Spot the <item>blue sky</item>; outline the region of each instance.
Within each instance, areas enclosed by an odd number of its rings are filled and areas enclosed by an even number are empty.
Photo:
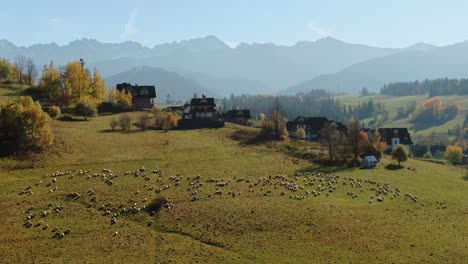
[[[350,43],[360,43],[382,47],[404,47],[419,42],[442,45],[468,40],[468,1],[464,0],[393,0],[389,1],[371,0],[332,0],[310,1],[240,0],[231,1],[213,0],[167,0],[163,1],[81,0],[72,1],[56,0],[20,0],[3,2],[0,6],[0,39],[5,38],[17,45],[27,45],[53,42],[62,45],[79,38],[91,38],[106,42],[136,41],[151,47],[157,44],[211,35],[215,35],[230,45],[245,42],[273,43],[291,45],[301,40],[315,40],[327,35]]]

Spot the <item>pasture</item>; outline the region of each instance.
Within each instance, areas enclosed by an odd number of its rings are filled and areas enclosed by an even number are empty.
[[[12,263],[246,263],[466,263],[468,224],[468,183],[464,169],[412,160],[404,163],[405,169],[390,171],[383,167],[390,162],[387,158],[374,170],[349,169],[333,171],[287,155],[280,144],[243,145],[229,137],[239,126],[228,124],[225,128],[162,132],[133,130],[129,132],[109,131],[108,123],[112,116],[100,116],[85,122],[70,122],[52,121],[57,143],[53,148],[26,161],[5,158],[0,161],[1,262]],[[148,210],[152,200],[158,197],[166,199],[155,210]]]

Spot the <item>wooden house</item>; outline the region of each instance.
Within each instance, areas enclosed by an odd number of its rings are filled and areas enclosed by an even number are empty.
[[[378,128],[378,131],[381,136],[381,140],[387,143],[387,151],[389,152],[395,147],[399,145],[403,145],[408,153],[409,153],[410,149],[410,145],[414,144],[413,143],[407,128]]]
[[[178,127],[182,129],[199,128],[216,128],[224,126],[224,121],[217,113],[216,109],[216,105],[213,98],[209,98],[204,95],[200,98],[192,98],[190,103],[184,105],[182,115],[182,119],[179,120]]]
[[[119,92],[123,90],[130,93],[132,96],[132,106],[134,110],[140,110],[144,108],[152,108],[154,104],[154,98],[156,98],[156,90],[155,86],[151,86],[147,85],[143,86],[139,86],[137,85],[133,86],[129,83],[124,83],[120,84],[117,84],[116,88]]]
[[[249,120],[252,118],[251,115],[250,110],[228,110],[224,115],[224,120],[228,122],[234,123],[242,125],[247,125]]]
[[[299,116],[293,121],[288,121],[286,125],[288,132],[290,138],[295,138],[297,137],[296,133],[299,128],[303,128],[305,132],[305,140],[317,140],[320,134],[320,130],[328,124],[333,122],[337,125],[338,130],[345,132],[347,128],[339,122],[335,122],[333,120],[329,120],[325,117],[307,117]]]

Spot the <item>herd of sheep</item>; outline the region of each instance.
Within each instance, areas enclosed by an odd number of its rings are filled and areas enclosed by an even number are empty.
[[[374,200],[381,203],[388,199],[392,200],[400,198],[401,192],[398,187],[392,187],[389,183],[379,182],[363,178],[343,177],[333,174],[307,172],[256,178],[241,177],[225,178],[203,178],[199,175],[191,176],[185,176],[178,174],[171,176],[166,176],[161,169],[146,170],[144,166],[136,170],[120,172],[105,168],[97,172],[76,169],[62,172],[57,171],[44,176],[32,186],[23,189],[18,194],[30,196],[42,192],[52,196],[58,189],[57,182],[64,181],[89,180],[89,186],[94,187],[97,183],[92,180],[97,180],[103,184],[101,188],[112,188],[117,185],[122,177],[133,178],[138,181],[133,182],[128,188],[137,187],[124,196],[129,198],[126,203],[114,203],[111,196],[99,193],[96,188],[89,188],[65,193],[60,200],[66,205],[67,202],[79,202],[84,206],[98,210],[104,217],[108,217],[108,225],[116,225],[120,218],[129,215],[146,212],[153,216],[158,211],[146,209],[152,202],[152,198],[164,195],[167,190],[177,188],[181,192],[187,192],[176,201],[188,201],[195,202],[205,199],[233,198],[244,195],[263,197],[264,196],[285,196],[292,200],[304,200],[310,197],[322,196],[327,197],[340,191],[351,199],[369,196],[368,204],[372,204]],[[67,210],[66,206],[50,202],[45,209],[30,207],[24,211],[24,228],[40,228],[45,231],[49,228],[48,219],[50,214],[60,214],[62,210]],[[70,227],[55,227],[51,230],[53,238],[63,238],[71,233]],[[422,205],[416,195],[405,193],[403,199]],[[160,207],[169,210],[174,208],[174,204],[165,198]],[[437,202],[441,209],[447,208],[447,203]],[[153,225],[154,220],[150,220],[147,224],[148,227]],[[74,184],[68,184],[66,188],[73,188]],[[113,235],[118,235],[118,231],[114,231]],[[139,184],[138,180],[143,180]],[[54,201],[59,200],[54,197]]]

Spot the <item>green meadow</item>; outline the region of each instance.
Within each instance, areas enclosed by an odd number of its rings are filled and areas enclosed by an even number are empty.
[[[2,263],[466,263],[468,250],[466,240],[468,232],[468,180],[466,169],[412,160],[404,162],[405,169],[388,170],[384,167],[392,162],[387,156],[374,170],[321,168],[307,160],[291,156],[284,147],[295,142],[260,144],[243,144],[230,138],[231,134],[242,127],[228,123],[225,128],[165,132],[152,130],[110,131],[109,122],[113,116],[99,116],[87,121],[52,121],[56,145],[43,153],[24,158],[1,158],[0,163],[0,210],[1,217],[0,248]],[[156,196],[166,198],[174,207],[170,209],[162,207],[151,215],[144,210]],[[34,214],[30,228],[24,225],[29,214]],[[59,239],[52,230],[57,226],[59,233],[70,232]],[[415,203],[408,195],[418,196]],[[383,188],[389,193],[375,193]],[[139,113],[133,113],[135,122]],[[32,194],[26,191],[29,186]]]

